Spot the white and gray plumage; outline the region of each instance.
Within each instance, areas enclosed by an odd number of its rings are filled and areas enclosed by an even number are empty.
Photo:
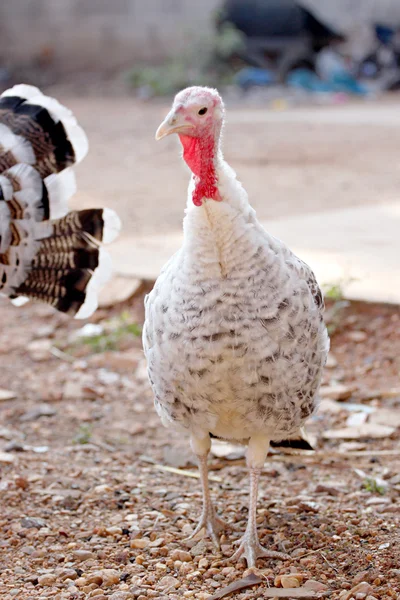
[[[71,168],[86,155],[88,148],[87,137],[70,111],[55,100],[42,94],[37,88],[26,85],[17,85],[0,95],[0,295],[9,296],[17,305],[30,298],[46,302],[58,310],[80,318],[87,318],[97,308],[97,294],[99,287],[105,283],[111,274],[110,258],[100,246],[100,242],[111,242],[119,232],[120,223],[116,214],[108,209],[91,209],[68,212],[67,202],[76,190],[74,173]]]
[[[256,506],[259,475],[271,442],[298,438],[303,424],[316,408],[316,396],[329,347],[329,340],[323,320],[323,299],[312,271],[279,240],[268,234],[259,223],[242,186],[223,158],[220,147],[220,134],[224,116],[223,102],[217,92],[208,88],[192,87],[176,95],[171,111],[156,133],[157,140],[173,132],[178,133],[183,147],[183,157],[192,171],[184,227],[184,245],[166,264],[146,302],[146,318],[143,336],[149,376],[155,398],[156,409],[164,424],[183,428],[190,436],[192,449],[198,457],[203,490],[203,511],[196,533],[205,528],[218,545],[218,533],[223,525],[216,516],[211,502],[207,478],[207,457],[210,447],[210,434],[224,439],[248,441],[247,461],[250,471],[250,499],[248,525],[240,546],[233,558],[245,557],[251,566],[259,556],[284,557],[282,553],[266,550],[260,545],[256,527]]]

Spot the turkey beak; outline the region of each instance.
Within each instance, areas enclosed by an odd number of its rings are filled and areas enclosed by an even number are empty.
[[[195,126],[186,122],[183,115],[176,114],[172,109],[160,125],[157,130],[154,138],[158,141],[167,136],[173,133],[188,133]]]

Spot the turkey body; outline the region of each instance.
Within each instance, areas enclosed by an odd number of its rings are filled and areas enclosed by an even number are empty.
[[[323,300],[312,271],[281,242],[268,234],[259,223],[243,188],[228,165],[221,158],[218,162],[218,189],[223,201],[205,200],[201,207],[194,207],[191,199],[195,178],[191,181],[187,210],[184,222],[184,242],[182,247],[168,262],[146,300],[146,321],[144,331],[144,344],[150,381],[154,392],[156,409],[165,425],[174,424],[196,436],[208,433],[226,439],[246,440],[260,432],[272,440],[289,439],[298,435],[299,429],[316,408],[316,396],[329,347],[329,342],[322,316]]]

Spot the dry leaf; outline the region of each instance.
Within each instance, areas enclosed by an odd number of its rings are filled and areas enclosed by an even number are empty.
[[[278,588],[275,587],[271,588],[266,588],[262,590],[263,598],[315,598],[316,596],[314,591],[304,587],[300,588]],[[261,583],[264,581],[263,579],[253,573],[247,577],[234,582],[221,590],[211,597],[209,600],[219,600],[230,594]]]
[[[247,577],[236,581],[222,589],[210,598],[209,600],[217,600],[221,599],[230,594],[234,592],[239,591],[248,587],[262,583],[263,579],[253,573]]]
[[[388,437],[395,432],[395,428],[372,423],[365,423],[358,426],[341,428],[341,429],[328,430],[324,432],[323,437],[326,439],[349,439],[372,438],[376,439]]]

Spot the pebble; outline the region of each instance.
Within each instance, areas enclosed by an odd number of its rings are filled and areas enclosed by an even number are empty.
[[[318,592],[322,592],[327,590],[328,586],[322,583],[315,580],[310,579],[305,582],[304,587],[313,591]]]
[[[20,523],[23,528],[35,528],[39,529],[46,526],[46,522],[45,520],[41,518],[30,517],[26,517],[22,519]]]
[[[201,556],[205,554],[206,554],[207,550],[205,542],[201,539],[196,545],[192,547],[191,551],[191,555],[194,556]]]
[[[209,562],[207,558],[203,557],[204,558],[201,558],[198,565],[200,569],[207,569],[209,565]]]
[[[57,412],[53,406],[43,403],[28,411],[21,416],[20,419],[21,422],[27,422],[36,420],[44,416],[54,416]]]
[[[98,580],[102,583],[97,583],[97,585],[101,585],[104,587],[110,587],[120,582],[120,579],[118,571],[111,569],[103,569],[96,572],[91,575],[92,579],[91,582],[95,584]],[[88,579],[85,580],[89,583]]]
[[[334,355],[331,353],[329,353],[327,359],[326,365],[324,366],[329,369],[333,369],[337,367],[338,366],[338,362]]]
[[[322,398],[328,398],[332,400],[345,400],[351,397],[355,388],[341,384],[332,384],[328,386],[321,386],[320,390],[320,394]]]
[[[292,552],[291,555],[294,558],[300,557],[307,553],[309,549],[305,548],[298,548]]]
[[[30,357],[33,361],[39,362],[44,361],[49,359],[50,355],[50,350],[53,344],[52,339],[40,339],[30,342],[27,346],[27,350]]]
[[[95,558],[95,554],[92,552],[88,550],[74,550],[73,555],[74,559],[78,561],[84,561],[86,560]]]
[[[175,577],[169,575],[165,575],[167,576],[162,577],[158,583],[159,587],[163,590],[169,589],[167,590],[175,589],[179,587],[180,587],[180,583],[178,579]]]
[[[109,595],[109,600],[130,600],[134,597],[133,596],[130,592],[124,591],[116,591],[118,592],[114,592],[110,597]]]
[[[53,574],[45,574],[43,575],[38,577],[38,585],[45,586],[52,586],[56,581],[56,576]]]
[[[366,340],[368,336],[366,332],[360,330],[358,331],[349,331],[347,334],[347,338],[351,341],[358,343],[360,343]]]
[[[13,391],[4,389],[0,389],[0,402],[5,401],[7,401],[15,399],[17,397],[15,393]]]
[[[66,569],[62,569],[58,574],[58,578],[62,581],[66,579],[74,580],[78,577],[77,573],[75,569],[67,568]]]
[[[122,535],[122,527],[112,526],[105,529],[106,533],[111,536],[118,535]]]
[[[171,552],[170,557],[173,561],[180,560],[178,561],[185,562],[190,562],[194,559],[192,559],[192,555],[188,552],[183,550],[176,549]]]
[[[358,599],[356,600],[361,600],[367,596],[371,591],[372,593],[372,588],[370,584],[364,581],[363,581],[351,589],[342,591],[339,596],[339,600],[349,600],[353,597]]]
[[[189,536],[193,533],[193,529],[191,525],[187,523],[182,527],[182,532],[185,536]]]
[[[290,588],[296,588],[300,587],[303,577],[301,574],[283,574],[285,575],[280,575],[275,578],[275,584],[277,587]]]
[[[149,545],[150,541],[149,539],[143,538],[136,538],[136,539],[130,541],[130,547],[133,549],[143,549],[147,547]]]

